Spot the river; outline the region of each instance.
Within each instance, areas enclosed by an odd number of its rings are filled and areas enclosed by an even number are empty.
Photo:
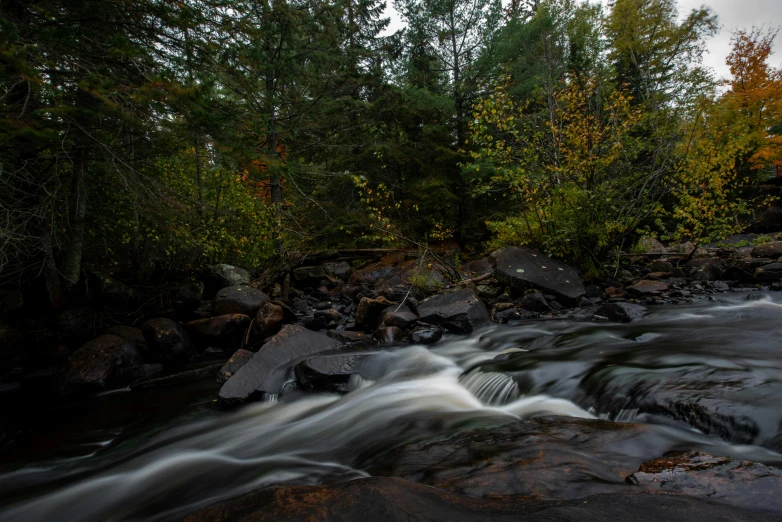
[[[698,303],[651,308],[646,316],[629,324],[603,323],[580,317],[491,327],[467,337],[449,336],[431,347],[414,346],[379,349],[363,361],[347,395],[292,392],[273,403],[255,403],[233,411],[220,411],[213,402],[218,386],[209,379],[178,388],[133,392],[121,390],[97,396],[52,420],[57,426],[0,456],[0,521],[76,521],[175,520],[202,506],[267,485],[332,483],[370,475],[391,448],[446,436],[470,427],[490,427],[542,415],[559,415],[645,424],[648,428],[635,444],[598,449],[590,456],[591,476],[599,483],[606,460],[654,459],[671,450],[695,450],[782,467],[782,294],[732,293]],[[564,490],[558,494],[577,498],[581,491]]]

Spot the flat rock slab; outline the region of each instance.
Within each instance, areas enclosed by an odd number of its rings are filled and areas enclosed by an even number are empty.
[[[292,486],[261,489],[233,499],[211,505],[187,516],[184,522],[366,522],[422,522],[426,521],[463,522],[493,521],[498,522],[577,522],[691,522],[695,520],[708,520],[712,522],[734,522],[741,521],[768,522],[781,520],[778,515],[740,509],[703,500],[661,493],[647,493],[612,495],[599,495],[568,502],[530,502],[523,499],[492,499],[463,496],[395,478],[371,477],[329,486]]]
[[[491,317],[483,302],[471,288],[465,288],[449,293],[445,293],[437,295],[420,303],[418,309],[421,322],[441,326],[449,331],[462,334],[469,333],[477,329],[491,324]]]
[[[761,507],[765,509],[782,513],[782,470],[752,462],[735,460],[725,457],[718,457],[698,452],[671,453],[664,457],[642,464],[638,472],[628,477],[628,483],[650,490],[679,493],[708,499],[750,509]]]
[[[286,370],[299,361],[317,354],[337,349],[341,346],[340,342],[297,325],[286,325],[273,337],[243,366],[224,384],[219,393],[220,400],[226,404],[233,404],[245,401],[255,396],[274,395],[280,393],[284,381]]]
[[[492,253],[490,258],[494,266],[494,276],[501,284],[508,285],[517,290],[524,290],[532,288],[541,290],[545,293],[552,293],[570,305],[587,292],[576,270],[572,267],[549,257],[533,249],[524,247],[506,247]]]
[[[343,393],[350,391],[349,386],[350,376],[357,372],[361,364],[371,354],[339,354],[333,355],[316,356],[300,363],[296,367],[296,374],[299,384],[305,389],[313,391],[332,391]]]

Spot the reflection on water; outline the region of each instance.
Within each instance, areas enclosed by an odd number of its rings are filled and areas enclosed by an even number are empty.
[[[644,443],[660,454],[671,449],[704,449],[714,453],[778,465],[782,463],[780,429],[782,421],[782,297],[765,296],[747,302],[745,294],[729,294],[722,302],[652,309],[646,318],[624,326],[573,319],[490,328],[469,338],[447,337],[435,347],[397,348],[368,357],[350,383],[354,391],[344,396],[291,394],[274,404],[253,404],[233,412],[219,412],[207,407],[215,385],[141,395],[119,393],[96,398],[92,405],[108,413],[104,422],[79,420],[88,431],[70,427],[35,442],[32,449],[0,470],[0,495],[14,504],[0,511],[0,520],[157,520],[174,518],[203,505],[269,484],[334,481],[366,476],[357,461],[399,444],[448,434],[466,425],[496,425],[541,413],[651,423],[654,443]],[[125,414],[109,414],[117,403]],[[175,394],[161,402],[161,394]]]

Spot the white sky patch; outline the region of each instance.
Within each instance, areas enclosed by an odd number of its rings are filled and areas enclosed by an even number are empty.
[[[707,41],[707,53],[704,57],[704,64],[713,70],[717,78],[729,78],[729,69],[724,62],[730,50],[730,41],[731,33],[738,29],[749,29],[753,26],[762,27],[768,29],[778,29],[782,24],[782,0],[679,0],[679,13],[683,17],[693,9],[706,5],[712,9],[719,17],[720,30],[718,34]],[[385,15],[391,18],[391,22],[384,34],[391,34],[401,28],[403,24],[399,16],[391,5],[391,0],[387,0]],[[770,59],[770,64],[777,67],[782,66],[782,33],[775,40],[774,52]],[[594,2],[607,4],[610,0],[594,0]]]

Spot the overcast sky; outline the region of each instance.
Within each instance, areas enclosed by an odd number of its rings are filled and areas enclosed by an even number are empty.
[[[715,71],[718,77],[727,77],[730,73],[724,61],[730,49],[730,39],[731,31],[742,28],[748,29],[754,25],[777,29],[782,25],[782,0],[679,0],[679,15],[684,16],[693,9],[705,5],[711,7],[718,16],[721,29],[719,34],[707,42],[708,54],[704,58],[704,63]],[[782,33],[775,42],[775,52],[771,57],[771,64],[775,66],[782,66]],[[392,20],[389,33],[401,27],[399,19],[391,6],[391,0],[387,0],[388,4],[387,14]],[[609,0],[592,0],[607,4]]]

